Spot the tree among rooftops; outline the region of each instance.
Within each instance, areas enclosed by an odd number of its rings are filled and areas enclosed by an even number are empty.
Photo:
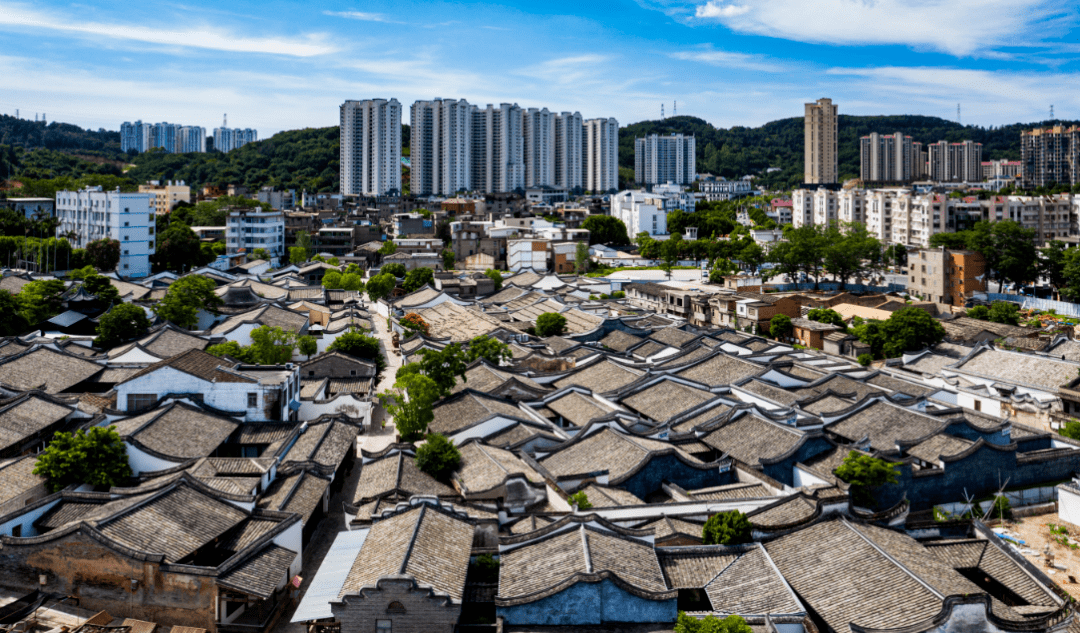
[[[415,460],[417,467],[437,480],[444,483],[449,483],[450,476],[461,464],[461,455],[458,449],[446,436],[436,433],[429,433],[426,437],[426,442],[417,448]]]
[[[5,290],[0,290],[0,314],[6,315],[0,321],[0,336],[13,336],[22,334],[29,326],[28,322],[20,311],[19,303],[15,296]]]
[[[404,278],[407,272],[404,264],[398,263],[389,263],[382,266],[380,270],[380,274],[389,274],[397,278]]]
[[[846,325],[842,316],[837,312],[830,308],[816,308],[808,311],[806,318],[812,321],[834,325],[846,330]]]
[[[752,527],[745,514],[737,509],[712,515],[706,522],[703,528],[703,545],[733,545],[750,542],[752,538]]]
[[[408,272],[405,277],[403,284],[403,289],[408,293],[418,290],[429,284],[433,284],[434,280],[434,272],[431,268],[423,267],[418,267]]]
[[[165,295],[154,307],[156,315],[181,327],[189,329],[198,323],[198,311],[205,308],[212,313],[216,313],[216,307],[222,305],[223,300],[214,293],[216,286],[212,280],[200,275],[188,275],[178,279],[170,285]]]
[[[553,312],[549,312],[541,314],[537,317],[535,329],[537,336],[544,338],[551,336],[555,336],[562,335],[566,330],[566,319],[563,315]]]
[[[593,506],[589,500],[585,491],[580,489],[579,491],[568,496],[567,500],[571,507],[579,511],[592,510]]]
[[[769,333],[771,337],[779,341],[790,337],[793,331],[793,326],[790,316],[779,314],[773,317],[770,321]]]
[[[435,381],[424,375],[415,372],[411,372],[399,376],[394,384],[395,391],[386,391],[379,395],[380,400],[387,413],[392,417],[402,442],[414,442],[424,437],[428,426],[433,419],[432,405],[440,396],[439,389]]]
[[[920,350],[937,344],[945,337],[944,327],[924,310],[914,307],[907,307],[894,312],[887,320],[858,322],[854,318],[851,332],[862,342],[870,346],[872,355],[876,359],[901,357],[905,352]]]
[[[435,382],[438,389],[440,397],[448,396],[456,383],[456,377],[460,376],[463,381],[467,380],[465,376],[467,365],[466,355],[459,344],[453,343],[440,350],[422,349],[417,353],[420,358],[419,362],[407,364],[399,370],[399,375],[405,370],[411,373],[421,373]]]
[[[354,329],[341,335],[332,342],[327,351],[338,351],[354,357],[372,361],[376,364],[377,375],[382,373],[386,366],[386,361],[381,351],[379,339],[365,334]]]
[[[752,633],[752,629],[740,615],[730,615],[722,619],[712,615],[708,615],[700,619],[680,611],[673,633]]]
[[[125,446],[114,426],[107,427],[93,427],[86,431],[81,429],[73,433],[57,432],[47,448],[38,455],[33,473],[45,477],[50,491],[55,492],[73,484],[88,484],[94,486],[109,487],[123,484],[133,474],[128,462]]]
[[[497,270],[488,268],[484,274],[492,280],[494,284],[494,289],[497,293],[502,287],[503,279],[501,272]]]
[[[899,465],[855,451],[850,451],[841,465],[835,472],[836,476],[850,485],[852,502],[856,505],[864,507],[872,507],[875,503],[874,491],[884,485],[899,482]]]
[[[99,318],[97,328],[97,336],[94,340],[94,345],[100,349],[109,349],[127,341],[136,339],[144,336],[150,327],[150,323],[143,308],[129,303],[121,303],[114,306]]]
[[[318,351],[318,345],[316,340],[313,336],[307,335],[298,337],[296,341],[298,351],[308,359]]]
[[[418,313],[410,312],[405,315],[399,320],[399,324],[405,329],[405,338],[411,337],[413,334],[418,333],[425,335],[429,334],[429,325]]]
[[[86,245],[86,254],[91,263],[96,269],[106,271],[114,270],[119,262],[120,254],[120,243],[118,240],[106,239],[92,241]]]
[[[112,284],[109,278],[93,272],[92,273],[84,275],[82,283],[84,289],[87,293],[95,296],[97,300],[101,305],[106,306],[120,301],[119,291]]]
[[[396,286],[398,280],[392,275],[385,272],[370,279],[367,284],[366,288],[369,299],[373,302],[389,296]]]
[[[466,353],[466,360],[471,363],[479,358],[483,358],[492,364],[498,366],[504,361],[509,361],[512,357],[512,353],[509,347],[497,338],[486,335],[482,335],[476,337],[470,341]]]

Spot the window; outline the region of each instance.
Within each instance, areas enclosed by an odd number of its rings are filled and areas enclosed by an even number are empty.
[[[11,536],[17,538],[21,537],[22,533],[22,524],[13,526]]]
[[[392,625],[391,620],[376,620],[376,633],[391,633],[392,629]]]
[[[975,399],[974,404],[974,410],[977,411],[981,411],[981,401]]]
[[[127,399],[127,411],[144,409],[153,405],[157,400],[156,394],[128,394]]]
[[[350,370],[350,376],[356,376],[356,370]]]
[[[257,393],[247,393],[247,408],[253,408],[258,406],[258,398]]]
[[[314,370],[309,370],[308,373],[309,377],[313,377],[315,374]]]

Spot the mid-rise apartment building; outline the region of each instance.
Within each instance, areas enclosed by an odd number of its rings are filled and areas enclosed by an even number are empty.
[[[122,123],[120,131],[121,137],[121,150],[125,152],[132,150],[141,153],[150,149],[150,132],[153,124],[143,123],[140,119],[133,123],[129,122]]]
[[[346,101],[340,108],[340,192],[345,195],[357,195],[378,196],[401,191],[401,104],[395,99],[370,99],[361,101],[353,100]]]
[[[416,101],[411,108],[410,167],[410,187],[412,195],[453,195],[459,191],[472,189],[472,116],[473,108],[466,100],[438,99],[427,101]]]
[[[979,252],[963,250],[948,250],[942,249],[925,249],[909,254],[907,290],[910,294],[927,301],[958,306],[963,306],[967,297],[973,292],[985,292],[987,269],[984,257]]]
[[[618,121],[613,118],[598,118],[585,121],[583,136],[583,157],[582,162],[584,169],[583,185],[585,189],[594,193],[613,192],[619,188],[618,173]]]
[[[232,209],[227,217],[226,240],[227,255],[244,252],[250,255],[257,249],[265,249],[272,259],[284,257],[285,251],[285,220],[284,213],[280,211],[266,211],[259,208]]]
[[[245,129],[220,127],[213,130],[214,147],[215,151],[226,153],[258,140],[257,135],[257,131],[253,129]]]
[[[473,189],[485,193],[500,193],[511,192],[525,187],[523,112],[517,104],[504,103],[497,106],[489,104],[483,109],[472,105],[472,156],[471,161]]]
[[[1011,161],[1004,159],[999,160],[982,161],[982,180],[1005,179],[1013,179],[1022,178],[1023,172],[1022,165],[1023,161]]]
[[[960,143],[950,143],[946,141],[941,141],[927,145],[928,155],[927,177],[933,182],[980,182],[982,178],[982,144],[968,140]]]
[[[922,143],[913,142],[911,137],[898,132],[890,135],[882,135],[875,132],[860,139],[861,179],[865,182],[907,182],[921,177],[925,169],[920,165],[922,153]]]
[[[805,104],[804,125],[805,148],[804,152],[805,170],[804,181],[809,184],[830,184],[838,182],[838,106],[832,103],[831,99],[823,98],[814,103]]]
[[[1041,128],[1021,132],[1021,168],[1024,188],[1040,187],[1055,184],[1073,185],[1080,184],[1080,127],[1055,126],[1048,128]]]
[[[579,190],[584,187],[586,166],[583,158],[587,153],[587,144],[585,140],[585,125],[580,113],[563,112],[554,116],[554,129],[553,150],[554,156],[553,187],[569,191]]]
[[[147,193],[153,196],[151,204],[156,214],[161,215],[168,213],[180,202],[191,203],[191,188],[183,181],[167,181],[163,184],[158,181],[152,181],[139,186],[138,193]]]
[[[692,195],[684,192],[646,192],[642,190],[630,190],[620,192],[611,197],[611,215],[622,221],[626,226],[628,235],[632,238],[643,231],[651,235],[667,235],[666,217],[668,213],[677,209],[694,210],[695,203]]]
[[[154,254],[156,221],[152,205],[153,196],[148,193],[123,193],[118,190],[106,191],[101,186],[75,191],[57,191],[56,196],[57,237],[68,237],[74,248],[84,248],[91,242],[103,239],[117,240],[120,244],[120,257],[116,271],[119,275],[127,277],[144,277],[150,274],[150,255]]]
[[[635,178],[638,183],[648,185],[662,184],[670,182],[681,185],[692,183],[696,178],[696,137],[679,134],[664,136],[654,134],[635,139]]]
[[[197,126],[182,126],[177,130],[176,141],[176,153],[204,153],[206,150],[206,144],[207,136],[205,128]]]
[[[751,182],[746,180],[738,180],[730,181],[722,179],[718,180],[699,181],[699,191],[704,195],[706,200],[711,201],[723,201],[735,199],[742,197],[751,196],[753,189]]]

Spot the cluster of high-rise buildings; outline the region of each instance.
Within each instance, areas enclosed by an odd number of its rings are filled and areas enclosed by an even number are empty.
[[[926,145],[913,141],[911,137],[897,132],[887,135],[873,133],[860,139],[861,167],[861,179],[865,182],[908,182],[921,179],[927,179],[937,182],[980,182],[983,178],[982,145],[969,140],[957,143],[942,141]]]
[[[696,180],[696,141],[694,136],[678,134],[663,136],[653,134],[635,140],[635,179],[639,184],[653,185],[671,183],[679,185],[688,184]]]
[[[1024,187],[1041,187],[1056,184],[1073,186],[1080,183],[1080,127],[1053,126],[1025,131],[1021,133],[1021,165]]]
[[[156,148],[161,148],[170,153],[186,153],[207,152],[207,129],[199,126],[189,126],[164,122],[160,123],[144,123],[140,120],[133,123],[125,121],[121,126],[121,150],[125,152],[132,150],[141,153]],[[257,132],[252,129],[234,129],[222,127],[213,129],[213,150],[227,152],[257,140]]]
[[[410,112],[410,190],[413,195],[451,195],[461,191],[498,193],[537,188],[572,190],[611,191],[618,187],[618,122],[614,119],[583,119],[580,113],[552,112],[545,108],[523,108],[515,104],[488,105],[483,109],[464,100],[438,99],[414,102]],[[402,106],[396,99],[347,100],[340,108],[341,193],[348,195],[379,195],[401,190],[402,134]]]

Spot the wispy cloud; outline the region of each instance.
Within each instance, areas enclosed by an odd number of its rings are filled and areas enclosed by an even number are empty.
[[[329,43],[329,36],[313,33],[291,38],[271,37],[246,37],[238,33],[207,25],[176,29],[142,23],[109,23],[69,20],[55,13],[21,5],[0,3],[0,28],[13,27],[20,29],[42,30],[110,40],[122,40],[177,47],[195,48],[238,53],[259,53],[301,57],[310,57],[334,52],[338,49]]]
[[[404,22],[396,21],[389,18],[385,14],[355,11],[328,11],[323,11],[324,15],[349,19],[353,20],[394,24],[404,24]]]
[[[849,45],[900,44],[922,49],[941,51],[958,56],[974,56],[1001,46],[1027,45],[1060,35],[1069,27],[1076,24],[1076,15],[1068,13],[1062,4],[1045,0],[818,0],[709,0],[693,7],[691,22],[719,22],[736,31],[805,42]],[[678,11],[678,5],[664,0],[654,0],[657,8],[670,14]]]
[[[715,66],[769,73],[780,73],[792,71],[792,65],[774,60],[766,56],[719,50],[708,47],[696,50],[672,52],[668,54],[670,58],[688,61],[695,61]]]

